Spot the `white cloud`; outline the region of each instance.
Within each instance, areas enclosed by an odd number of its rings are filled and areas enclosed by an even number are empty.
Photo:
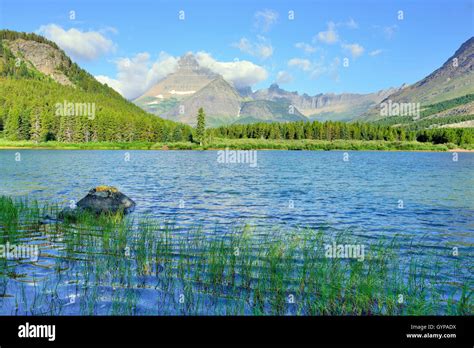
[[[257,11],[254,16],[255,18],[255,27],[259,30],[263,32],[268,32],[271,28],[277,21],[279,16],[277,12],[273,10],[267,9],[261,11]]]
[[[295,47],[301,49],[306,53],[311,54],[309,53],[313,53],[317,50],[316,47],[313,46],[309,44],[303,42],[299,42],[295,44]]]
[[[358,29],[358,23],[352,18],[350,18],[347,22],[339,23],[337,24],[339,25],[347,27],[351,29]]]
[[[102,75],[95,76],[96,79],[102,83],[106,83],[127,99],[135,99],[144,93],[161,79],[176,71],[178,66],[179,57],[174,57],[164,52],[160,53],[156,61],[151,61],[149,53],[144,52],[138,54],[131,58],[122,58],[115,61],[117,72],[116,77],[112,78]],[[195,57],[201,67],[207,68],[223,76],[226,81],[233,83],[238,88],[250,86],[267,79],[268,75],[267,71],[263,68],[248,61],[222,62],[213,59],[209,53],[203,52],[197,52]]]
[[[297,68],[305,72],[311,79],[316,79],[323,75],[327,75],[335,80],[339,80],[339,73],[340,59],[337,57],[333,59],[330,63],[326,63],[325,59],[322,55],[318,61],[311,61],[307,59],[295,58],[288,60],[288,66]]]
[[[362,55],[364,51],[364,48],[360,45],[356,43],[352,43],[354,44],[342,44],[341,47],[345,50],[351,53],[352,57],[355,58],[356,58]]]
[[[309,76],[313,79],[316,79],[324,75],[328,76],[337,82],[339,79],[339,72],[340,60],[337,56],[328,63],[326,63],[324,58],[321,58],[318,62],[314,62]]]
[[[98,81],[104,84],[106,84],[113,89],[123,96],[124,95],[122,89],[122,84],[121,82],[117,80],[104,75],[97,75],[95,76],[94,76]]]
[[[252,42],[246,38],[241,38],[238,43],[233,43],[232,46],[238,48],[242,52],[258,57],[264,60],[272,56],[273,54],[273,48],[271,44],[262,36],[258,36],[258,42]]]
[[[141,95],[157,82],[158,80],[175,71],[178,64],[178,59],[163,52],[160,53],[158,59],[154,62],[150,62],[150,55],[146,52],[136,54],[133,58],[121,58],[116,61],[117,74],[115,79],[103,75],[95,76],[99,82],[106,83],[126,98],[133,99]]]
[[[114,51],[115,47],[114,43],[100,32],[92,31],[84,32],[74,28],[66,30],[55,24],[48,24],[40,27],[37,32],[42,35],[53,41],[68,54],[75,59],[90,60],[96,59],[100,56]]]
[[[285,71],[279,71],[277,74],[276,79],[276,83],[279,84],[285,84],[289,83],[293,81],[293,76],[289,73]]]
[[[111,33],[114,34],[118,34],[118,29],[115,29],[117,28],[110,26],[108,26],[98,31],[103,34]]]
[[[393,25],[391,26],[387,26],[383,28],[383,32],[385,36],[387,39],[391,39],[395,34],[398,29],[398,27],[397,25]]]
[[[293,58],[288,61],[288,66],[298,68],[304,71],[310,71],[312,68],[312,63],[307,59],[297,58]]]
[[[223,76],[224,80],[231,82],[235,87],[240,88],[250,86],[265,80],[268,78],[268,73],[264,68],[249,61],[242,60],[244,61],[221,62],[214,59],[209,53],[201,51],[196,53],[196,59],[200,66],[207,68]]]
[[[326,72],[333,80],[338,81],[339,81],[339,73],[340,59],[337,57],[333,59],[329,65]]]
[[[374,50],[370,52],[369,53],[370,56],[376,56],[382,53],[384,51],[381,49],[377,49],[375,50]]]
[[[336,43],[339,39],[339,37],[335,29],[336,26],[334,22],[329,22],[328,25],[327,29],[328,30],[319,32],[316,36],[315,39],[324,43],[331,44]]]

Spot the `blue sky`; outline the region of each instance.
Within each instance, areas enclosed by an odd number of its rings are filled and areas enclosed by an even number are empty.
[[[217,71],[239,86],[250,85],[253,89],[264,88],[277,80],[284,89],[311,94],[334,92],[370,92],[419,80],[444,63],[464,41],[473,35],[473,2],[468,0],[398,1],[347,0],[319,1],[300,0],[286,1],[216,1],[142,1],[121,0],[46,1],[0,0],[0,27],[14,30],[40,33],[57,42],[80,65],[131,99],[176,67],[176,58],[189,51],[199,55],[200,63]],[[179,20],[180,11],[184,11],[185,20]],[[294,11],[294,19],[289,18],[289,11]],[[70,17],[73,10],[76,19]]]

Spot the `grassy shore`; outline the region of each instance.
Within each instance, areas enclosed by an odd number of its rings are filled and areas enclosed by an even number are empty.
[[[452,144],[437,144],[417,142],[381,141],[339,140],[330,141],[314,140],[277,140],[255,139],[214,139],[202,147],[195,143],[189,142],[149,143],[151,142],[100,142],[78,143],[66,143],[53,141],[36,143],[31,141],[11,141],[0,138],[0,149],[53,149],[76,150],[179,150],[195,150],[236,149],[248,150],[252,149],[259,150],[368,150],[395,151],[448,151],[456,149],[460,149],[464,151],[470,151],[474,150],[474,145],[470,144],[463,146]]]
[[[410,251],[410,259],[400,259],[397,240],[378,241],[366,246],[364,260],[332,258],[324,254],[327,243],[362,243],[351,235],[310,230],[272,231],[262,234],[246,225],[226,233],[222,231],[206,231],[197,227],[184,231],[148,218],[128,218],[83,215],[75,222],[40,223],[44,215],[57,216],[58,207],[0,197],[0,241],[4,244],[34,243],[41,246],[39,258],[34,262],[0,259],[0,314],[49,315],[73,314],[80,315],[295,315],[460,315],[473,314],[472,296],[466,283],[449,292],[439,274],[441,263],[454,276],[462,267],[454,260],[441,260],[435,255],[423,260],[415,249]]]

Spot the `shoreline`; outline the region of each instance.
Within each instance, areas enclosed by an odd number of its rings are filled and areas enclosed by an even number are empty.
[[[0,146],[0,151],[11,150],[57,150],[80,151],[160,151],[209,151],[232,150],[236,150],[247,151],[251,150],[266,151],[311,151],[315,152],[332,151],[339,151],[384,152],[418,152],[435,153],[439,152],[460,153],[474,153],[474,149],[416,149],[352,149],[344,148],[322,149],[296,149],[260,148],[244,149],[224,147],[202,148],[192,148],[188,149],[172,148],[168,149],[156,148],[146,148],[148,147],[138,148],[134,147],[128,148],[115,148],[111,147],[107,148],[103,147],[74,148],[70,147],[44,147],[40,146],[36,147],[31,146]]]
[[[0,138],[0,150],[122,150],[154,150],[158,151],[179,150],[213,151],[224,150],[255,150],[268,151],[272,150],[285,151],[383,151],[406,152],[459,152],[468,153],[473,152],[472,143],[463,148],[456,144],[440,144],[426,143],[414,141],[410,142],[366,140],[337,140],[329,141],[305,139],[297,140],[239,139],[217,139],[210,141],[208,145],[200,146],[194,143],[186,142],[153,143],[149,142],[106,142],[84,143],[66,143],[54,142],[35,143],[28,141],[10,141]]]

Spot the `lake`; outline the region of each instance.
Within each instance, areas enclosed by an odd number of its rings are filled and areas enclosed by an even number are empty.
[[[449,269],[442,269],[440,277],[446,277],[446,281],[472,284],[472,270],[474,258],[474,153],[393,152],[335,151],[326,152],[298,151],[258,151],[256,166],[246,163],[220,163],[218,151],[114,151],[8,150],[0,152],[0,195],[34,198],[44,202],[55,202],[64,207],[79,200],[92,188],[99,185],[113,185],[137,202],[137,207],[131,216],[149,216],[161,221],[170,221],[180,228],[203,226],[208,235],[224,233],[239,225],[251,225],[263,235],[307,228],[327,231],[329,235],[344,232],[369,244],[384,238],[390,239],[396,236],[401,246],[397,253],[403,257],[413,252],[409,247],[415,244],[419,254],[435,252],[451,259],[453,247],[458,249],[461,273],[453,275]]]

